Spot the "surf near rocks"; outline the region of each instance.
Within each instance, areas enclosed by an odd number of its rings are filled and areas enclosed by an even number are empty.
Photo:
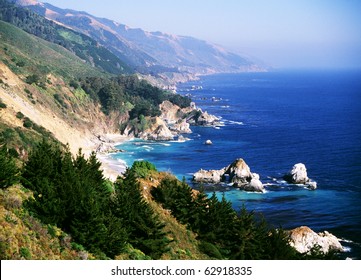
[[[258,174],[251,172],[249,167],[243,159],[239,158],[232,163],[230,165],[219,170],[205,170],[201,169],[193,175],[193,181],[197,183],[219,184],[220,183],[230,183],[234,186],[242,190],[254,192],[265,192],[265,190]]]

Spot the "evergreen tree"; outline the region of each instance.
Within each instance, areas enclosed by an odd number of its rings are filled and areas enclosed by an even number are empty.
[[[29,158],[22,171],[22,182],[23,186],[33,191],[35,199],[31,200],[27,204],[33,213],[43,221],[50,224],[60,224],[64,214],[64,203],[59,196],[58,191],[58,186],[55,178],[59,178],[62,161],[61,152],[59,147],[54,147],[44,140],[30,153]]]
[[[111,213],[110,208],[111,197],[101,170],[99,162],[94,153],[87,160],[80,152],[74,160],[68,148],[63,153],[59,147],[50,145],[44,140],[30,155],[28,160],[24,166],[22,177],[23,185],[34,192],[34,199],[29,201],[27,205],[31,211],[45,223],[56,224],[71,235],[74,241],[82,245],[88,250],[99,255],[106,255],[113,258],[122,251],[127,237],[120,219]]]
[[[121,217],[123,220],[128,233],[129,238],[128,241],[136,248],[140,250],[154,259],[158,259],[167,249],[167,245],[169,242],[164,231],[164,224],[161,223],[149,205],[144,199],[141,192],[139,183],[137,181],[134,173],[128,170],[124,180],[119,180],[116,184],[116,202],[113,210],[117,217]]]
[[[0,149],[0,188],[4,188],[8,187],[12,185],[18,181],[18,172],[19,172],[14,159],[11,157],[5,145],[3,145]]]

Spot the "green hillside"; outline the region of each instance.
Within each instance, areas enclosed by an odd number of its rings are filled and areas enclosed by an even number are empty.
[[[64,48],[60,46],[46,41],[29,34],[22,30],[6,22],[0,21],[0,56],[3,62],[15,73],[25,77],[31,74],[35,74],[41,76],[45,76],[50,73],[59,75],[70,80],[76,77],[97,76],[105,76],[105,74],[88,64],[87,64],[75,55]]]
[[[19,7],[5,0],[0,0],[0,19],[13,25],[18,27],[27,32],[45,40],[64,47],[89,64],[109,73],[116,74],[130,73],[131,71],[129,67],[115,55],[96,41],[85,35],[74,31],[47,19],[25,8]]]

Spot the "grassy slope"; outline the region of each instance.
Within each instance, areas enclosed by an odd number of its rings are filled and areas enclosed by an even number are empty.
[[[45,75],[51,73],[61,76],[68,79],[72,79],[77,77],[94,76],[104,76],[105,74],[101,72],[96,68],[85,63],[79,58],[59,45],[54,44],[33,36],[10,24],[0,21],[0,57],[16,74],[28,75],[36,73],[41,75]],[[25,66],[17,66],[19,63]]]
[[[72,249],[72,245],[68,236],[58,228],[47,226],[43,224],[29,214],[22,206],[23,201],[33,194],[20,186],[14,186],[4,190],[0,188],[0,259],[4,260],[9,259],[13,260],[28,259],[77,259],[92,258],[91,255],[84,251]]]
[[[76,89],[69,86],[70,81],[76,81],[78,77],[95,76],[110,76],[89,65],[67,50],[60,46],[35,37],[10,24],[0,21],[0,101],[5,103],[8,107],[0,109],[0,141],[5,136],[6,140],[12,138],[14,142],[10,146],[19,148],[22,142],[27,149],[33,143],[39,141],[43,135],[33,129],[23,128],[23,122],[14,117],[19,110],[33,122],[44,127],[64,144],[69,143],[76,150],[80,147],[87,148],[83,145],[71,144],[90,136],[89,131],[97,128],[102,129],[107,126],[101,123],[104,119],[96,104],[80,88]],[[27,77],[35,74],[39,77],[39,83],[26,84]],[[55,123],[64,124],[60,126]]]

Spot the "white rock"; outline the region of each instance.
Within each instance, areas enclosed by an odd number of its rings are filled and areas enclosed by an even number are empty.
[[[222,177],[224,173],[224,170],[204,170],[202,169],[197,172],[193,174],[193,181],[197,182],[210,183],[219,183],[222,181]]]
[[[290,231],[290,245],[294,247],[298,252],[303,253],[308,253],[311,249],[317,245],[320,246],[320,250],[325,254],[331,250],[339,251],[343,251],[343,248],[339,241],[337,237],[333,235],[326,231],[318,234],[306,226],[302,226],[297,228]]]
[[[261,192],[265,192],[264,186],[263,185],[261,181],[260,182],[260,177],[257,173],[253,173],[252,176],[252,178],[249,184],[244,187],[244,190],[248,191]]]
[[[306,166],[302,163],[297,163],[299,164],[295,164],[289,174],[291,176],[292,180],[293,183],[298,184],[305,184],[309,179],[307,175],[307,171]]]

